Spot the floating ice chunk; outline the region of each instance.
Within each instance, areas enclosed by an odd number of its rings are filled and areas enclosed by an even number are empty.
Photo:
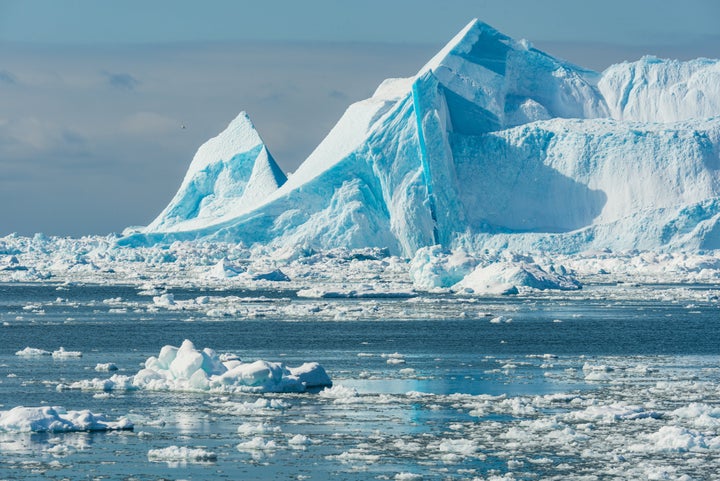
[[[266,272],[262,272],[251,274],[251,279],[256,281],[259,280],[263,280],[277,282],[287,282],[291,280],[284,272],[279,269],[276,269],[271,271]]]
[[[400,472],[402,473],[397,473],[394,477],[394,481],[419,481],[423,479],[422,475],[414,473],[406,472]]]
[[[237,444],[237,450],[246,452],[249,451],[272,451],[278,448],[277,444],[274,440],[270,440],[266,441],[263,437],[257,436],[251,440]]]
[[[344,463],[363,462],[369,464],[375,463],[380,460],[381,457],[379,455],[368,453],[367,451],[357,448],[353,448],[340,454],[334,457]]]
[[[179,348],[172,346],[164,346],[157,357],[151,357],[146,360],[144,368],[131,378],[116,375],[109,380],[98,380],[75,382],[68,387],[76,389],[89,389],[98,388],[103,390],[128,389],[127,381],[131,379],[133,389],[177,391],[246,392],[302,392],[312,388],[318,388],[332,385],[332,381],[322,366],[316,362],[305,363],[300,366],[292,368],[280,363],[260,360],[250,363],[245,363],[234,359],[223,362],[215,351],[211,349],[197,350],[191,341],[185,340]]]
[[[29,407],[19,406],[7,411],[0,411],[0,431],[39,432],[64,432],[87,431],[132,430],[133,424],[126,418],[121,418],[116,421],[109,421],[103,414],[95,414],[87,410],[77,411],[67,411],[61,407]]]
[[[298,380],[308,388],[330,386],[332,383],[324,368],[318,362],[310,362],[294,368],[292,367],[287,368],[290,372],[291,376],[297,377]]]
[[[544,290],[550,289],[557,290],[576,290],[581,288],[580,283],[572,277],[551,272],[547,272],[536,264],[525,261],[516,262],[512,261],[506,261],[478,267],[452,287],[457,291],[463,293],[471,293],[481,295],[500,295],[517,294],[521,288]]]
[[[397,352],[389,354],[384,353],[380,356],[384,358],[395,359],[401,359],[405,357],[404,355]]]
[[[303,298],[323,298],[328,299],[351,298],[355,299],[372,298],[409,298],[416,297],[417,293],[412,290],[394,288],[390,289],[380,286],[370,284],[366,285],[349,287],[339,287],[332,289],[314,287],[298,290],[297,296]]]
[[[174,299],[174,295],[171,293],[166,293],[159,296],[153,297],[153,303],[157,306],[164,307],[173,306],[176,304]]]
[[[212,462],[217,461],[217,456],[215,453],[202,448],[193,448],[174,446],[170,446],[162,449],[152,449],[147,452],[148,460],[158,462],[162,462],[166,461],[173,462],[196,462],[200,463],[205,462]]]
[[[302,434],[297,434],[288,440],[288,444],[292,447],[303,447],[308,445],[313,442],[306,436]]]
[[[616,403],[608,405],[595,405],[589,406],[584,410],[571,412],[566,415],[566,419],[579,422],[613,423],[619,421],[645,419],[649,418],[658,419],[662,418],[662,413],[654,411],[649,411],[640,406],[628,405],[621,403]]]
[[[694,427],[701,428],[708,428],[717,429],[720,425],[720,407],[717,407],[702,403],[692,403],[687,406],[676,409],[670,413],[672,416],[682,420],[691,422]]]
[[[237,427],[237,433],[245,435],[258,434],[262,435],[263,434],[276,433],[281,432],[281,428],[278,426],[271,426],[263,422],[255,424],[251,423],[245,423]]]
[[[106,372],[117,371],[118,367],[113,363],[97,363],[95,367],[95,371],[102,372]]]
[[[82,357],[82,352],[78,351],[67,351],[62,347],[52,353],[52,357],[58,359],[77,358]]]
[[[245,272],[246,270],[244,267],[231,264],[225,259],[222,259],[210,269],[207,275],[211,278],[223,279],[232,278],[237,276]]]
[[[106,392],[115,391],[128,391],[137,390],[138,388],[134,383],[134,379],[132,376],[128,376],[115,374],[108,379],[102,379],[96,378],[89,380],[83,380],[72,383],[69,385],[61,384],[57,386],[57,390],[61,391],[65,389],[79,389],[85,391],[102,391]]]
[[[419,288],[436,288],[449,287],[460,281],[477,266],[478,260],[471,257],[463,251],[446,252],[441,246],[432,246],[418,249],[410,263],[409,272],[415,286]]]
[[[648,442],[643,444],[635,444],[630,446],[630,451],[651,452],[677,452],[700,451],[710,449],[716,450],[720,448],[720,437],[704,434],[698,431],[675,426],[663,426],[656,432],[645,436]]]
[[[51,352],[36,348],[27,347],[22,350],[16,352],[14,355],[24,357],[33,357],[48,356],[52,354]]]
[[[347,387],[342,385],[336,385],[326,388],[319,392],[319,397],[334,399],[334,403],[339,404],[349,404],[359,402],[359,398],[357,390],[354,388]]]
[[[466,456],[470,456],[477,452],[478,446],[476,442],[466,439],[445,439],[440,442],[438,448],[442,452],[449,452],[459,454]]]

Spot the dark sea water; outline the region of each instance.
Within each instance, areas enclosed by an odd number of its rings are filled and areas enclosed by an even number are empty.
[[[69,410],[87,409],[114,418],[127,416],[136,424],[132,432],[84,433],[0,433],[0,479],[491,479],[512,479],[580,479],[584,475],[613,475],[618,479],[634,479],[639,465],[644,475],[677,463],[694,450],[662,450],[657,466],[647,459],[656,442],[652,435],[665,426],[679,426],[674,410],[687,405],[668,394],[685,388],[695,404],[719,408],[716,392],[720,346],[720,308],[712,295],[691,301],[645,295],[615,298],[598,295],[472,300],[436,295],[419,299],[307,300],[289,291],[227,291],[171,290],[178,303],[203,296],[233,301],[244,308],[236,315],[210,316],[200,309],[164,309],[132,287],[37,284],[0,284],[0,411],[19,406],[59,405]],[[316,393],[235,395],[140,391],[101,393],[58,389],[57,385],[114,374],[94,371],[96,363],[116,363],[119,374],[132,375],[165,344],[179,346],[187,338],[198,346],[234,353],[244,360],[266,359],[294,366],[306,361],[320,361],[336,384],[357,395],[326,397]],[[603,422],[573,424],[569,412],[621,403],[664,414],[644,417],[643,425],[619,417],[606,433]],[[719,451],[708,446],[695,453],[695,463],[659,479],[710,479]],[[150,459],[148,452],[170,446],[199,448],[216,454],[213,461]],[[14,354],[27,346],[52,351],[62,348],[83,353],[82,358],[21,357]],[[547,434],[539,425],[545,419],[555,422],[557,446],[541,442]],[[692,436],[709,442],[719,435],[710,421]],[[645,448],[618,455],[624,445],[609,433],[624,433],[626,449],[636,439]],[[639,455],[627,468],[608,472],[608,460],[621,464]],[[237,448],[257,437],[265,443],[265,449]],[[246,433],[241,426],[264,424],[267,432]],[[517,447],[512,440],[524,429],[528,438]],[[592,440],[599,456],[582,455]],[[556,405],[562,395],[580,400]],[[308,437],[304,442],[289,443],[296,434]],[[569,474],[566,464],[578,467]]]

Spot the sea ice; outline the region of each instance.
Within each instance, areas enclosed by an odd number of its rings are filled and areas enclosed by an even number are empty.
[[[0,431],[39,432],[64,432],[87,431],[128,430],[133,429],[133,423],[126,418],[121,418],[116,421],[109,421],[103,414],[95,414],[87,410],[79,411],[67,411],[61,407],[29,407],[19,406],[7,411],[0,411]]]
[[[194,448],[175,446],[167,446],[169,447],[158,449],[152,449],[148,451],[148,458],[150,461],[173,462],[195,462],[199,463],[208,462],[213,462],[217,461],[217,455],[213,452],[207,450],[203,448]]]
[[[146,360],[145,367],[132,377],[116,375],[106,380],[94,379],[72,383],[68,387],[74,389],[112,390],[117,389],[136,389],[168,391],[255,392],[300,392],[332,385],[330,378],[320,364],[313,362],[305,363],[297,367],[288,367],[281,363],[259,360],[254,362],[246,363],[236,359],[223,361],[215,351],[208,348],[197,350],[191,341],[185,340],[179,348],[168,345],[163,347],[157,357],[153,356]]]
[[[52,354],[51,352],[36,348],[27,347],[22,350],[15,353],[16,356],[31,357],[48,356]]]
[[[52,352],[52,357],[56,359],[62,359],[77,358],[82,357],[82,352],[78,351],[68,351],[61,347],[57,350]]]

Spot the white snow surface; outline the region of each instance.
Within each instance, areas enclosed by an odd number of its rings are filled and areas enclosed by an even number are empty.
[[[223,361],[215,351],[209,348],[198,350],[191,341],[185,340],[180,347],[167,345],[162,348],[158,356],[152,356],[146,360],[145,367],[133,376],[115,375],[108,379],[94,379],[75,382],[62,388],[106,391],[121,390],[179,391],[218,392],[302,392],[312,388],[318,388],[331,385],[331,380],[322,366],[315,362],[308,362],[294,368],[288,367],[281,363],[261,360],[245,363],[236,359]]]
[[[101,414],[95,414],[87,410],[73,411],[67,411],[61,407],[56,406],[32,407],[18,406],[7,411],[0,411],[0,431],[27,432],[65,432],[90,431],[129,430],[133,428],[133,424],[126,418],[121,418],[116,421],[111,421]]]
[[[691,251],[720,248],[720,69],[718,60],[701,59],[685,62],[650,58],[614,65],[601,74],[580,68],[533,48],[529,42],[515,40],[474,19],[412,78],[386,80],[371,98],[351,105],[329,135],[286,182],[244,112],[220,135],[200,148],[175,199],[149,227],[119,240],[120,245],[137,246],[202,238],[278,248],[301,246],[312,249],[380,247],[411,258],[419,248],[435,245],[478,252],[487,246],[533,252],[578,253],[589,249]],[[212,275],[232,276],[232,271],[218,266]]]

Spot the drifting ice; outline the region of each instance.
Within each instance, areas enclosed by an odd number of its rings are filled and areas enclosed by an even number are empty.
[[[720,62],[706,59],[682,62],[645,57],[638,61],[613,65],[600,75],[540,52],[525,41],[516,41],[475,19],[412,78],[385,80],[370,99],[351,105],[332,131],[288,180],[280,171],[244,112],[223,133],[200,148],[174,200],[148,227],[119,241],[132,246],[202,238],[282,248],[291,245],[319,249],[375,246],[388,248],[392,254],[411,256],[421,247],[435,245],[479,251],[487,247],[571,253],[593,248],[701,250],[720,247]]]
[[[95,414],[87,410],[79,411],[67,411],[60,407],[29,407],[19,406],[7,411],[0,411],[0,431],[37,432],[64,432],[87,431],[131,430],[133,425],[127,418],[121,418],[116,421],[109,421],[103,415]]]
[[[163,347],[157,357],[153,356],[146,360],[145,367],[132,377],[117,375],[105,380],[97,379],[76,382],[63,388],[110,391],[119,389],[126,390],[141,389],[155,391],[201,391],[224,392],[302,392],[310,389],[333,385],[323,366],[315,362],[305,363],[296,368],[288,367],[281,363],[260,360],[250,363],[244,363],[236,359],[222,361],[220,356],[212,349],[197,350],[191,341],[185,340],[179,348],[168,345]]]

